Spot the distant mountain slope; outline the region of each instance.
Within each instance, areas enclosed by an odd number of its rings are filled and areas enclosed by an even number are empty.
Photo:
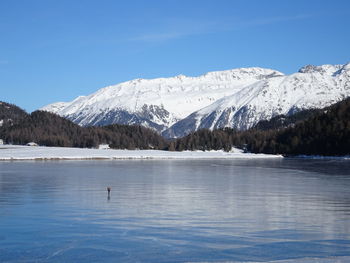
[[[323,113],[323,109],[308,109],[306,110],[302,110],[294,114],[290,115],[278,115],[274,117],[269,120],[264,120],[260,121],[255,125],[251,128],[258,130],[265,130],[280,129],[290,127],[292,127],[299,122],[307,120],[307,119],[312,117],[317,114]]]
[[[149,149],[153,148],[158,149],[163,149],[166,144],[165,140],[158,134],[154,131],[143,127],[136,126],[114,125],[103,127],[93,127],[85,128],[55,114],[43,111],[36,111],[30,114],[26,113],[15,105],[3,103],[5,106],[8,114],[5,116],[10,119],[20,120],[15,121],[10,125],[2,125],[0,128],[0,139],[3,139],[6,143],[21,144],[25,144],[29,142],[35,142],[40,145],[53,146],[76,147],[96,147],[100,144],[110,144],[110,147],[122,149]],[[1,104],[0,106],[0,117],[1,116]]]
[[[275,70],[259,68],[242,68],[232,70],[213,72],[197,77],[188,77],[181,75],[172,78],[144,79],[138,79],[107,87],[99,90],[95,93],[87,96],[82,96],[69,103],[56,103],[43,107],[42,110],[56,113],[73,121],[82,126],[89,126],[96,125],[100,126],[114,123],[127,124],[137,124],[152,128],[160,132],[165,130],[178,121],[186,117],[193,112],[207,106],[221,98],[230,95],[255,82],[277,76],[282,76],[283,74]]]
[[[218,100],[212,104],[200,110],[193,113],[184,119],[178,122],[162,133],[167,137],[181,137],[192,131],[205,128],[210,129],[216,129],[225,127],[229,127],[241,130],[245,130],[253,126],[262,120],[268,120],[278,115],[291,115],[301,110],[322,108],[328,106],[344,99],[350,96],[350,64],[333,66],[332,65],[314,66],[307,66],[303,68],[297,73],[286,76],[279,76],[262,80],[247,86],[235,93]]]

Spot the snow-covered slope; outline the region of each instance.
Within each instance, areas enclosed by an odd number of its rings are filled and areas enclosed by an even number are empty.
[[[69,103],[65,102],[55,102],[57,103],[50,104],[46,106],[43,108],[41,109],[43,110],[58,114],[62,110],[67,106],[68,106]]]
[[[291,114],[302,109],[321,108],[332,104],[350,96],[350,64],[340,65],[305,66],[296,73],[289,75],[285,75],[275,70],[259,68],[242,68],[224,71],[211,72],[198,77],[189,77],[181,75],[172,78],[138,79],[103,88],[88,96],[81,96],[70,102],[59,102],[44,107],[41,109],[59,114],[83,126],[96,125],[106,125],[115,123],[126,124],[137,124],[156,129],[167,137],[179,137],[201,128],[210,128],[233,127],[239,129],[246,129],[251,127],[261,120],[270,118],[280,114]]]
[[[212,129],[226,127],[231,127],[239,129],[247,129],[251,127],[261,120],[267,120],[279,114],[292,114],[302,109],[321,108],[328,106],[350,96],[350,64],[340,65],[306,66],[299,70],[299,72],[291,75],[265,79],[247,86],[235,93],[218,100],[212,104],[200,110],[193,113],[186,118],[178,122],[164,132],[164,135],[170,137],[180,137],[185,135],[192,131],[202,128],[207,128]]]
[[[73,101],[66,103],[62,102],[51,104],[42,108],[44,110],[56,113],[73,121],[83,126],[94,125],[104,125],[116,123],[125,124],[139,124],[156,129],[161,132],[180,120],[192,113],[211,104],[219,99],[239,91],[244,87],[259,81],[284,74],[274,70],[259,68],[242,68],[218,72],[211,72],[198,77],[188,77],[181,75],[172,78],[142,79],[137,79],[101,89],[91,95],[79,97]]]

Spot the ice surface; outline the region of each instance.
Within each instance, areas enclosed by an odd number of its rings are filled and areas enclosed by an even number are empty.
[[[350,182],[349,177],[350,163],[345,161],[306,160],[282,158],[263,159],[143,160],[69,161],[0,161],[0,262],[120,262],[124,263],[217,262],[323,263],[340,263],[349,262],[350,250]],[[109,197],[106,187],[112,187]]]
[[[261,262],[270,263],[349,263],[350,261],[350,257],[344,256],[345,257],[340,257],[320,258],[307,258],[295,259],[287,260],[267,261],[219,261],[213,262],[211,260],[210,263],[263,263]],[[196,263],[209,263],[209,262],[203,261],[197,262],[196,260]],[[193,262],[189,262],[187,263],[191,263]]]

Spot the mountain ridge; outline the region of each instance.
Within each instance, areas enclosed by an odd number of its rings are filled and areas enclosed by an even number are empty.
[[[254,67],[210,72],[197,77],[189,77],[182,75],[169,78],[143,79],[137,79],[106,87],[86,96],[81,96],[70,102],[61,102],[48,105],[40,109],[56,113],[82,126],[101,126],[115,123],[124,124],[134,124],[152,128],[167,137],[182,137],[192,131],[202,128],[215,129],[213,128],[231,127],[244,130],[253,126],[259,121],[283,114],[289,114],[304,109],[324,107],[350,96],[350,64],[338,65],[326,65],[318,66],[307,65],[303,67],[296,73],[286,75],[276,70]]]

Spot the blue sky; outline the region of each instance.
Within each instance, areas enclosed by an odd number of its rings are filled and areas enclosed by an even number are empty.
[[[98,0],[94,1],[84,0],[41,0],[0,0],[0,100],[14,103],[30,112],[52,102],[61,101],[69,101],[80,95],[87,95],[105,86],[136,78],[168,77],[180,74],[195,76],[211,71],[253,66],[273,68],[286,73],[293,73],[306,64],[343,64],[350,61],[350,1],[324,0],[241,0],[185,0],[150,0],[138,1]]]

